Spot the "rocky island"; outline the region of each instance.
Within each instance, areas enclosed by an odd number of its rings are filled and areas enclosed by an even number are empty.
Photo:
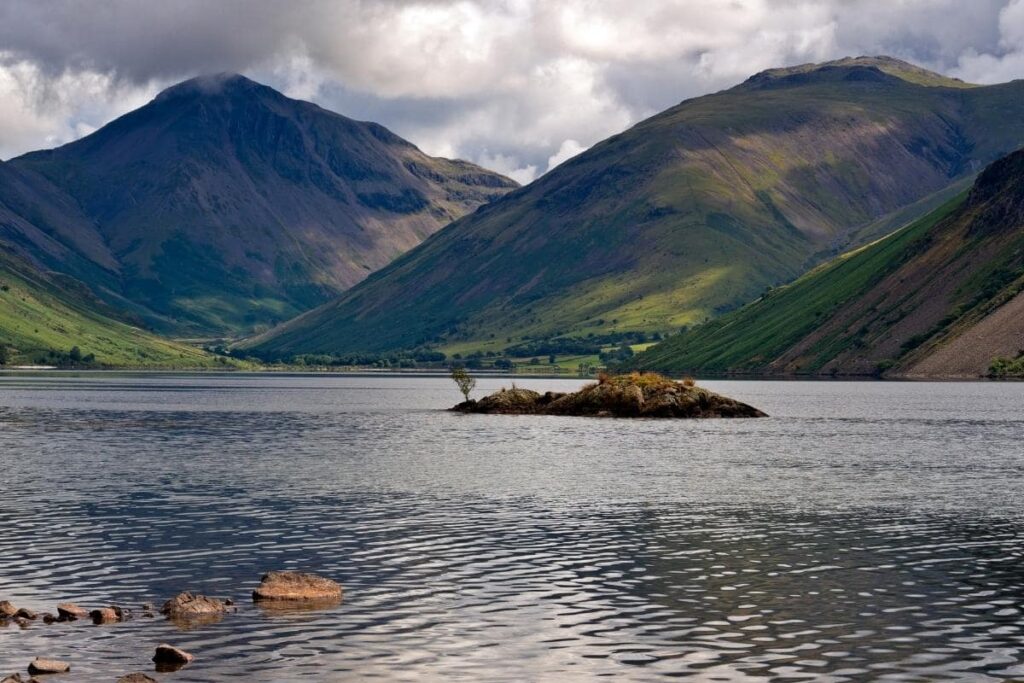
[[[676,381],[655,373],[633,373],[614,376],[600,375],[597,382],[570,393],[549,392],[543,393],[520,388],[502,389],[478,401],[470,399],[455,406],[450,410],[464,413],[623,417],[704,418],[767,417],[765,413],[753,407],[697,386],[693,380]]]

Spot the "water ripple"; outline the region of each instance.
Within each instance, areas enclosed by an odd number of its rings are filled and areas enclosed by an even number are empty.
[[[129,670],[148,670],[154,644],[169,641],[198,655],[174,680],[539,680],[864,681],[887,680],[1006,681],[1024,677],[1024,520],[1018,508],[1024,475],[1024,419],[988,407],[1018,389],[994,384],[978,412],[945,422],[926,401],[895,427],[891,418],[935,385],[736,385],[730,393],[767,406],[775,417],[757,424],[590,421],[571,419],[469,419],[427,409],[452,399],[443,382],[397,378],[86,377],[0,380],[0,598],[43,611],[66,599],[86,605],[156,603],[185,588],[239,600],[240,612],[187,630],[158,618],[100,627],[80,623],[0,629],[0,674],[22,669],[37,653],[70,659],[78,682],[107,681]],[[335,577],[346,586],[343,603],[327,611],[265,612],[245,600],[262,572],[270,568],[304,568]]]

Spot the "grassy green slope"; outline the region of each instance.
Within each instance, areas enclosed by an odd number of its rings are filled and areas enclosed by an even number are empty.
[[[82,356],[95,356],[89,366],[139,368],[223,368],[238,365],[192,347],[161,338],[102,314],[102,304],[95,300],[81,284],[63,276],[42,273],[10,255],[0,253],[0,345],[5,348],[8,365],[25,364],[56,364],[68,362],[68,353],[77,345]]]
[[[846,302],[862,296],[913,254],[927,238],[929,231],[964,202],[964,194],[919,221],[877,242],[844,255],[811,271],[791,284],[774,289],[744,308],[669,339],[651,348],[634,359],[633,364],[642,369],[656,368],[667,371],[753,372],[765,369],[768,364],[809,334]],[[804,369],[814,370],[820,367],[820,361]]]
[[[496,350],[525,339],[634,331],[667,332],[723,314],[760,295],[766,287],[789,281],[816,264],[878,235],[871,230],[918,202],[923,208],[988,162],[1024,144],[1024,83],[974,88],[934,75],[928,79],[908,64],[903,75],[893,61],[857,60],[795,71],[767,72],[731,90],[683,103],[597,145],[533,183],[461,219],[331,303],[242,344],[270,357],[306,352],[373,351],[429,345],[448,350]]]
[[[772,291],[743,309],[663,342],[633,359],[639,368],[678,372],[893,374],[925,376],[976,376],[983,373],[993,357],[1017,354],[1024,335],[1024,322],[1017,313],[1024,288],[1024,151],[994,163],[978,179],[972,189],[899,232],[818,268],[789,285]]]

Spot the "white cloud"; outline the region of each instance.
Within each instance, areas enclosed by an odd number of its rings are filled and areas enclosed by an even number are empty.
[[[682,99],[729,86],[764,68],[860,54],[892,54],[972,81],[991,82],[1024,77],[1024,0],[558,0],[293,0],[285,4],[271,0],[177,0],[172,3],[108,0],[83,13],[77,0],[10,0],[0,5],[0,157],[66,141],[145,101],[160,87],[201,72],[241,71],[293,95],[358,118],[379,121],[432,153],[477,160],[523,180],[547,171],[577,147],[584,148]]]
[[[0,158],[7,158],[36,148],[57,146],[88,134],[114,118],[144,104],[158,91],[153,84],[135,84],[118,81],[108,74],[85,71],[68,71],[50,75],[34,62],[0,52]]]
[[[588,148],[573,139],[568,139],[563,141],[557,152],[548,159],[547,164],[547,170],[551,170],[562,163],[584,151]]]
[[[997,49],[986,53],[979,53],[975,48],[968,48],[960,58],[956,74],[965,80],[980,83],[997,83],[1024,77],[1024,0],[1013,0],[999,12],[999,39]]]
[[[511,178],[521,184],[527,184],[536,178],[537,174],[537,166],[533,165],[523,166],[517,166],[517,161],[513,157],[500,154],[490,154],[485,152],[474,161],[480,165],[498,172]]]

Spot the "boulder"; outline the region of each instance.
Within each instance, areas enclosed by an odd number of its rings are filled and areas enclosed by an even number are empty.
[[[10,675],[9,675],[0,680],[0,683],[23,683],[23,679],[19,673],[15,673]]]
[[[182,667],[190,663],[194,660],[194,656],[188,652],[167,644],[161,644],[157,646],[153,660],[156,663],[158,671],[172,671]]]
[[[58,660],[39,658],[38,657],[28,665],[28,671],[29,675],[67,673],[72,669],[68,662]]]
[[[184,592],[165,602],[159,611],[170,619],[180,619],[201,618],[224,614],[227,610],[226,603],[218,599],[188,592]]]
[[[122,676],[117,679],[116,683],[157,683],[157,680],[141,672],[135,672]]]
[[[72,603],[63,603],[56,606],[59,621],[74,621],[78,619],[83,619],[89,616],[88,611]]]
[[[38,618],[38,614],[30,609],[25,608],[21,608],[17,610],[14,616],[17,618],[20,618],[30,620],[34,620]]]
[[[54,623],[58,621],[58,617],[52,613],[46,612],[41,614],[42,621],[46,624],[50,624]]]
[[[18,610],[11,602],[4,600],[6,601],[0,601],[0,618],[13,618],[17,614]]]
[[[342,587],[334,581],[314,574],[290,571],[272,571],[263,575],[260,585],[253,591],[253,600],[259,602],[299,603],[304,602],[326,603],[340,600],[342,593]]]

